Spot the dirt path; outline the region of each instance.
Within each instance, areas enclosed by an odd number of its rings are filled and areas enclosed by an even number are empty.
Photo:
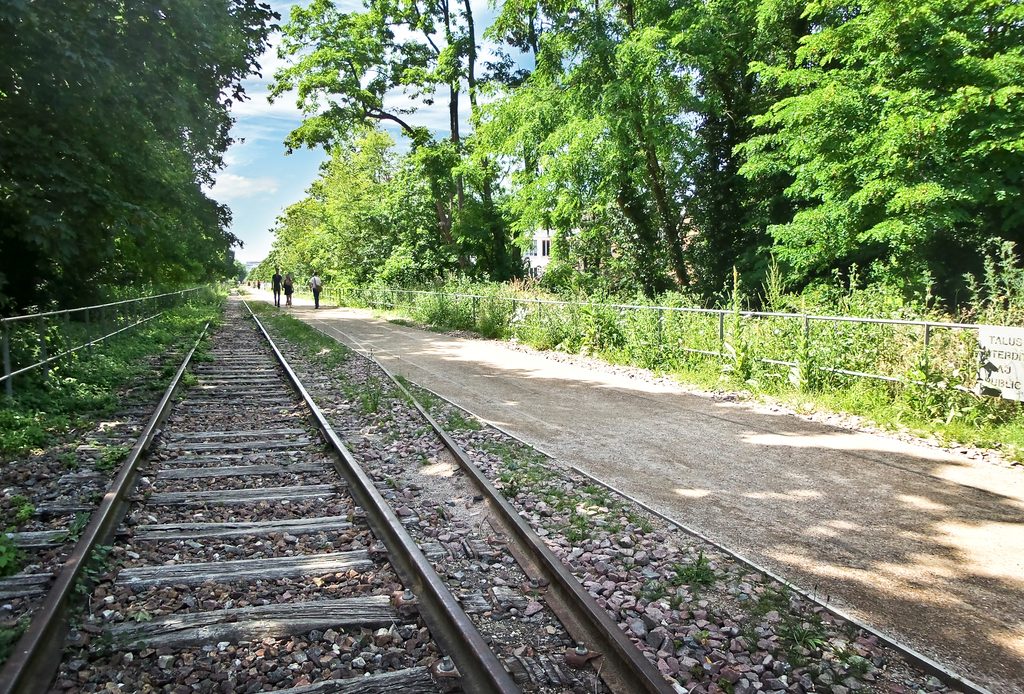
[[[1024,472],[882,437],[838,429],[750,406],[714,401],[669,385],[657,385],[616,373],[559,362],[549,356],[516,350],[500,342],[457,338],[394,325],[354,309],[310,309],[300,299],[294,313],[339,339],[369,350],[390,369],[454,401],[475,414],[631,495],[788,579],[995,692],[1024,692]]]

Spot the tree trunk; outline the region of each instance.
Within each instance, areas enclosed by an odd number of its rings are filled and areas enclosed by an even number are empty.
[[[492,263],[492,273],[495,279],[505,280],[517,274],[509,262],[507,231],[503,220],[498,213],[493,202],[493,180],[490,174],[489,158],[485,157],[481,163],[484,170],[481,194],[485,217],[490,232]],[[478,119],[477,84],[475,73],[475,65],[477,58],[477,52],[475,44],[475,25],[470,0],[463,0],[468,35],[467,74],[468,89],[472,119],[475,125]]]

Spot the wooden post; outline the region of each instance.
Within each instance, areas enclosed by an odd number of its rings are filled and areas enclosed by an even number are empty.
[[[47,379],[49,374],[49,367],[46,362],[48,358],[46,339],[46,328],[45,317],[41,317],[37,319],[40,354],[40,360],[42,362],[42,370],[44,383]]]
[[[6,378],[5,383],[5,392],[8,397],[13,397],[13,379],[9,377],[12,371],[10,352],[10,332],[9,323],[4,322],[2,333],[2,357],[4,373]]]

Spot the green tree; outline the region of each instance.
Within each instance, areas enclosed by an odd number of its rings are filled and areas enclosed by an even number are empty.
[[[786,173],[753,181],[739,174],[744,159],[739,147],[753,135],[752,118],[767,109],[781,94],[762,80],[751,69],[755,61],[771,64],[791,64],[798,40],[806,30],[802,0],[711,0],[684,3],[674,14],[669,24],[677,31],[671,42],[681,65],[694,76],[692,110],[693,143],[684,165],[693,181],[684,198],[689,257],[693,270],[693,285],[706,300],[716,296],[730,283],[733,267],[754,283],[759,283],[768,266],[771,240],[766,231],[767,224],[790,221],[791,206],[782,194],[790,179]]]
[[[869,279],[917,292],[933,278],[947,297],[953,297],[964,271],[980,271],[981,251],[988,237],[1021,242],[1024,228],[1024,7],[1000,0],[868,0],[858,3],[830,1],[809,3],[807,13],[813,29],[802,39],[794,64],[759,65],[760,78],[791,94],[769,107],[756,121],[759,134],[742,146],[749,159],[742,172],[755,181],[782,174],[794,177],[787,193],[799,207],[791,221],[770,228],[780,258],[790,266],[795,280],[810,282],[856,265],[870,269]]]
[[[371,283],[379,278],[400,283],[410,283],[427,281],[457,267],[455,256],[444,241],[435,222],[432,189],[422,174],[421,155],[435,151],[427,147],[400,159],[395,154],[393,140],[386,132],[369,128],[349,144],[332,147],[330,160],[322,165],[320,175],[307,192],[307,197],[288,207],[273,230],[276,237],[269,257],[260,265],[258,277],[268,279],[276,266],[305,278],[315,269],[321,273],[326,284],[347,286]]]
[[[0,2],[0,40],[4,56],[0,70],[0,291],[8,309],[52,301],[79,301],[98,295],[104,286],[189,281],[224,276],[233,236],[224,230],[231,213],[202,193],[222,163],[221,155],[230,143],[228,105],[244,97],[240,84],[266,45],[272,13],[255,0],[157,2],[138,0],[118,5]]]
[[[460,6],[447,0],[372,0],[362,12],[343,12],[330,0],[316,0],[308,8],[294,7],[280,54],[291,62],[275,75],[274,99],[294,90],[306,118],[287,139],[288,146],[332,146],[354,141],[365,128],[389,122],[397,124],[412,143],[413,154],[402,163],[416,168],[431,192],[436,232],[426,236],[444,245],[443,255],[455,255],[463,272],[503,279],[517,274],[516,254],[509,251],[507,227],[494,200],[495,169],[486,154],[470,158],[460,124],[460,97],[465,79],[474,120],[478,109],[477,55],[472,7],[466,1]],[[416,107],[388,108],[388,94],[401,90],[416,104],[432,104],[439,90],[447,91],[449,123],[448,137],[440,140],[416,120]],[[405,248],[419,248],[419,242]]]
[[[509,207],[520,216],[514,224],[523,235],[531,224],[554,228],[563,236],[577,235],[591,225],[617,230],[607,245],[625,261],[616,265],[629,268],[630,282],[651,296],[671,285],[670,271],[679,285],[690,283],[690,267],[685,256],[682,197],[690,184],[684,164],[692,135],[683,118],[691,107],[690,79],[668,49],[670,6],[660,2],[538,4],[524,3],[509,4],[496,25],[511,44],[537,47],[536,68],[521,87],[514,88],[492,110],[486,135],[495,149],[505,156],[517,156],[521,182]]]

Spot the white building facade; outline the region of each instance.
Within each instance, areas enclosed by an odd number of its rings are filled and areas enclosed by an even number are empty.
[[[530,275],[536,277],[540,277],[544,272],[550,260],[551,255],[552,237],[550,230],[544,229],[540,229],[535,231],[532,242],[532,245],[524,256],[524,262]]]

